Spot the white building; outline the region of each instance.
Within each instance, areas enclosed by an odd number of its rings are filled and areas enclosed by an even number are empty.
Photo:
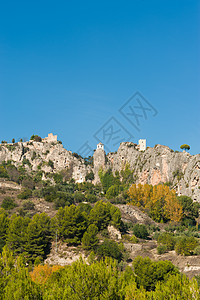
[[[97,144],[97,150],[100,149],[104,150],[104,145],[100,142],[101,143]]]
[[[146,149],[146,139],[141,139],[138,141],[139,151],[145,151]]]

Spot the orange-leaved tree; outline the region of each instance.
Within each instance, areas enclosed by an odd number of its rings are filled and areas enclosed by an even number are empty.
[[[129,196],[130,196],[131,200],[130,204],[140,207],[147,210],[153,219],[158,222],[164,222],[168,221],[179,222],[182,218],[182,207],[177,198],[175,191],[170,189],[167,185],[160,184],[156,186],[145,184],[144,185],[140,184],[133,184],[130,188],[128,192]]]
[[[51,275],[54,272],[58,271],[58,270],[63,267],[57,265],[51,266],[50,266],[46,264],[45,265],[41,265],[35,266],[32,272],[30,272],[31,279],[36,283],[41,284],[45,284],[45,283]]]

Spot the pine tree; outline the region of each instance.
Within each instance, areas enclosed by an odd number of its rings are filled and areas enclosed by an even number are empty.
[[[94,224],[93,224],[89,225],[89,226],[87,230],[84,234],[82,240],[82,245],[84,249],[88,250],[93,248],[97,245],[98,241],[97,235],[98,231],[97,225],[96,227]]]
[[[29,260],[33,261],[37,258],[35,257],[40,257],[45,258],[45,256],[49,253],[50,249],[51,242],[52,236],[51,222],[50,217],[46,215],[48,214],[42,213],[40,214],[35,214],[33,218],[28,225],[26,233],[26,242],[24,246],[26,252],[29,259]]]

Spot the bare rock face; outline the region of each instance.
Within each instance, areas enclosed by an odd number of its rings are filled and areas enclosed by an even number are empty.
[[[117,204],[119,205],[115,205],[120,209],[121,213],[122,219],[124,222],[141,224],[150,225],[156,225],[156,222],[154,221],[144,213],[137,207],[130,205],[125,205]]]
[[[111,238],[119,240],[123,239],[122,238],[122,236],[119,230],[114,227],[113,225],[109,225],[108,227],[108,231]]]
[[[117,153],[108,154],[107,157],[109,161],[108,165],[112,168],[113,172],[121,170],[127,164],[129,165],[131,170],[134,170],[135,183],[148,184],[156,185],[160,183],[167,183],[177,191],[178,195],[186,195],[191,197],[195,201],[200,202],[200,154],[195,155],[193,156],[186,152],[175,152],[168,147],[167,146],[157,145],[153,148],[149,148],[145,151],[139,152],[136,148],[133,143],[121,143]]]
[[[4,161],[6,162],[11,160],[14,164],[17,167],[23,164],[28,171],[34,170],[32,171],[42,170],[44,174],[51,172],[58,172],[62,170],[67,170],[70,178],[74,178],[76,182],[84,182],[86,174],[90,171],[91,167],[85,165],[83,159],[79,159],[73,156],[71,152],[64,149],[62,144],[58,142],[57,143],[51,142],[40,142],[30,141],[28,142],[19,143],[13,144],[2,144],[0,147],[0,163]]]
[[[58,142],[38,142],[30,141],[26,142],[13,144],[4,144],[0,145],[0,162],[12,160],[17,167],[23,164],[27,170],[32,170],[36,171],[39,169],[43,171],[44,175],[50,172],[58,172],[62,170],[66,170],[69,178],[73,178],[77,182],[81,182],[85,181],[85,177],[89,172],[93,171],[94,175],[94,185],[100,181],[98,174],[100,167],[104,170],[112,169],[114,175],[116,171],[121,171],[128,164],[129,168],[133,171],[133,178],[136,183],[155,185],[161,183],[168,183],[171,187],[175,189],[178,195],[185,195],[189,196],[195,201],[200,202],[200,154],[194,155],[193,156],[186,152],[175,152],[166,146],[157,145],[153,148],[148,148],[144,151],[138,151],[136,144],[129,142],[122,142],[117,152],[105,154],[104,149],[97,149],[94,153],[93,158],[94,166],[86,165],[84,159],[75,157],[71,152],[64,149],[62,144]]]
[[[104,150],[102,149],[96,149],[93,155],[94,166],[93,171],[94,175],[94,179],[93,183],[95,184],[100,182],[99,176],[98,173],[100,169],[101,168],[105,169],[106,167],[106,155]]]

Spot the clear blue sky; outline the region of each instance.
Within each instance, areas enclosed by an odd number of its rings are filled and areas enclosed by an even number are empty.
[[[146,138],[149,147],[159,143],[166,145],[177,151],[182,143],[190,144],[192,154],[200,153],[200,91],[198,86],[200,81],[199,36],[200,0],[175,0],[89,1],[17,1],[1,1],[0,8],[0,100],[1,106],[0,129],[0,140],[11,140],[12,138],[29,137],[34,133],[44,137],[50,132],[56,133],[67,149],[76,152],[87,140],[91,148],[96,148],[97,139],[109,144],[109,149],[115,151],[118,147],[118,138],[126,139],[130,132],[135,143],[140,138]],[[137,90],[147,100],[152,109],[141,113],[139,119],[139,131],[119,110]],[[116,132],[115,144],[108,134],[109,130]],[[126,130],[126,134],[118,129],[119,124]]]

